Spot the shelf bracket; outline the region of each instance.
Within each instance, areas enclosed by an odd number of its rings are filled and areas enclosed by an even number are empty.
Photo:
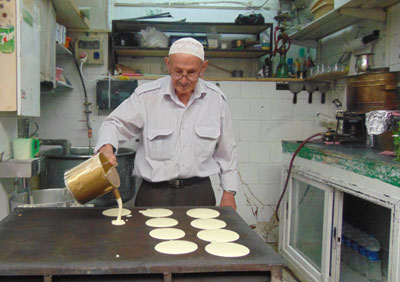
[[[367,8],[340,8],[339,11],[340,14],[356,17],[365,19],[369,19],[377,21],[384,22],[386,21],[386,13],[385,11],[381,9]]]

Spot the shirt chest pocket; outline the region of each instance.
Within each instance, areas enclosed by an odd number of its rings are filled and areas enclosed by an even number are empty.
[[[166,160],[171,159],[173,154],[172,149],[173,149],[172,142],[172,137],[173,129],[154,129],[149,131],[147,135],[149,155],[151,159],[158,160]]]
[[[214,127],[199,126],[195,128],[195,134],[196,132],[195,141],[195,148],[196,154],[197,156],[201,156],[205,158],[207,158],[211,157],[214,152],[217,142],[218,138],[220,135],[219,129]]]

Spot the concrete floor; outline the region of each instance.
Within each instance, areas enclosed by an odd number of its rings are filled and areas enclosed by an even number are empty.
[[[283,277],[282,281],[285,282],[302,282],[297,278],[295,277],[293,273],[289,270],[285,268],[283,270],[282,279]]]

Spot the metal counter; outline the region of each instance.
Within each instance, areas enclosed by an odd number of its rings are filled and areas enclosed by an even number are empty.
[[[132,217],[125,217],[128,221],[122,226],[111,225],[112,218],[101,215],[104,208],[34,208],[16,209],[0,223],[0,276],[29,276],[31,281],[35,278],[47,281],[71,281],[84,276],[84,281],[109,281],[114,281],[124,277],[125,281],[198,281],[203,279],[210,281],[281,281],[283,261],[281,257],[267,245],[260,238],[233,209],[225,207],[210,207],[220,212],[218,219],[224,220],[228,225],[224,228],[238,232],[240,237],[236,242],[246,246],[251,250],[249,255],[236,258],[226,258],[214,256],[205,251],[206,242],[196,237],[198,230],[189,224],[194,219],[186,215],[187,207],[169,207],[174,212],[170,217],[178,220],[179,224],[175,227],[184,230],[186,234],[182,239],[195,242],[199,248],[193,253],[178,255],[168,255],[156,252],[153,246],[162,241],[149,236],[149,232],[155,228],[144,225],[149,218],[138,212],[141,208],[132,209]]]

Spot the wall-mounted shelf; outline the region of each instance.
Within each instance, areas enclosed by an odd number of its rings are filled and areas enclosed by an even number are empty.
[[[38,158],[34,158],[26,160],[15,160],[13,159],[5,161],[0,162],[0,178],[30,178],[33,176],[37,175],[45,169],[45,157],[40,157]]]
[[[273,77],[269,78],[245,77],[211,77],[207,76],[209,77],[203,77],[201,78],[207,81],[260,81],[277,82],[281,82],[283,83],[291,81],[302,81],[305,79],[293,78],[277,78]],[[114,78],[112,79],[131,80],[155,80],[163,77],[166,75],[148,75],[134,76],[130,77],[122,75],[117,75],[112,77]]]
[[[348,73],[348,71],[344,71],[342,72],[331,72],[317,75],[305,78],[304,80],[321,81],[331,81],[341,79],[347,77]]]
[[[169,48],[151,48],[139,46],[123,46],[121,38],[123,35],[130,34],[144,30],[150,26],[155,28],[159,31],[164,32],[168,35],[193,36],[207,36],[207,34],[216,32],[219,35],[230,35],[229,38],[238,39],[249,38],[249,34],[253,40],[259,41],[261,33],[267,30],[270,44],[270,49],[257,49],[253,48],[237,49],[232,48],[226,49],[209,49],[205,46],[205,58],[259,58],[268,54],[272,55],[272,42],[273,24],[269,23],[260,25],[237,25],[233,23],[214,23],[192,22],[164,22],[144,21],[114,20],[112,23],[111,49],[112,55],[110,58],[112,60],[110,64],[114,70],[116,64],[119,56],[140,57],[164,57],[168,55]],[[237,37],[231,35],[239,35]]]
[[[299,30],[290,34],[291,40],[299,41],[297,44],[301,45],[302,41],[312,40],[316,41],[327,36],[347,27],[355,23],[361,19],[385,20],[386,14],[385,8],[389,7],[399,0],[349,0],[348,2],[317,19],[307,24]]]
[[[156,27],[158,31],[168,32],[191,33],[205,33],[216,32],[219,34],[259,34],[271,26],[273,24],[253,25],[236,25],[233,23],[215,23],[193,22],[166,22],[144,21],[115,20],[114,20],[112,23],[113,27],[113,32],[129,31],[130,32],[139,32],[143,29],[145,29],[149,26]]]
[[[69,28],[84,29],[89,29],[90,24],[88,19],[84,16],[76,5],[74,0],[53,0],[53,2],[57,16],[56,17],[57,22]]]
[[[66,48],[62,45],[58,43],[56,43],[56,54],[59,55],[67,55],[72,56],[72,52],[68,49]]]
[[[209,49],[205,48],[205,54],[206,58],[258,58],[268,53],[268,50],[256,50],[258,49],[251,50],[249,49],[245,50],[223,49]],[[116,46],[114,49],[118,56],[146,57],[164,57],[168,55],[168,48],[148,48],[132,47]]]
[[[72,85],[67,82],[57,81],[56,82],[56,88],[60,90],[63,89],[73,89]]]

